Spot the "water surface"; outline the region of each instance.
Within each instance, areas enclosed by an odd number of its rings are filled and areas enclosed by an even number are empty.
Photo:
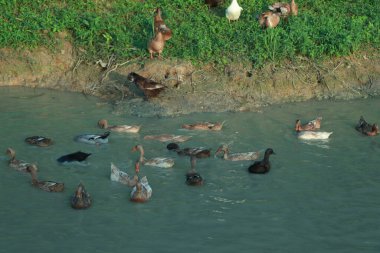
[[[142,118],[112,113],[112,107],[94,97],[86,97],[80,94],[39,89],[13,88],[0,88],[1,151],[0,206],[0,252],[218,252],[362,252],[380,252],[380,204],[379,136],[371,137],[362,136],[353,129],[361,114],[370,122],[380,122],[380,98],[362,100],[310,102],[267,107],[260,112],[230,113],[203,113],[171,118]],[[184,147],[206,146],[216,150],[221,143],[230,143],[231,152],[263,151],[270,146],[277,154],[271,157],[272,169],[267,175],[248,175],[247,168],[252,162],[231,162],[216,158],[198,160],[197,169],[206,180],[203,187],[190,187],[185,184],[185,174],[190,166],[189,158],[179,157],[165,149],[166,143],[144,140],[143,136],[164,133],[190,135],[192,140],[179,144]],[[172,169],[141,167],[141,174],[146,175],[153,189],[153,195],[149,203],[137,204],[129,201],[130,188],[109,180],[111,161],[131,174],[138,154],[131,152],[131,147],[141,143],[145,148],[147,157],[165,156],[174,158],[176,163]],[[35,163],[39,166],[38,179],[65,182],[64,193],[48,193],[32,187],[29,175],[10,169],[7,164],[8,159],[4,153],[7,147],[13,147],[17,153],[17,158]],[[111,134],[109,143],[98,147],[72,141],[75,135],[85,133],[103,133],[96,125],[100,118],[106,118],[112,124],[142,124],[140,134]],[[309,120],[322,115],[322,130],[334,132],[329,141],[299,141],[292,130],[296,119]],[[94,200],[93,206],[86,210],[72,210],[69,200],[79,182],[83,182]],[[180,128],[181,124],[202,121],[223,121],[227,122],[222,132],[187,131]],[[79,150],[92,153],[85,165],[60,165],[55,161],[59,156]],[[24,137],[42,135],[54,139],[55,145],[45,148],[30,146],[24,142]]]

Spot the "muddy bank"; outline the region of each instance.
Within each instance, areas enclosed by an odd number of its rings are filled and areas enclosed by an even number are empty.
[[[75,51],[70,42],[65,40],[65,34],[61,34],[58,39],[62,40],[54,52],[41,48],[31,51],[19,51],[7,49],[0,49],[0,86],[20,86],[74,91],[97,96],[114,105],[115,113],[124,114],[131,114],[141,116],[169,116],[200,112],[246,111],[257,110],[266,105],[315,99],[342,99],[365,98],[369,96],[378,96],[380,92],[380,53],[375,51],[367,51],[354,54],[348,57],[335,58],[322,63],[318,63],[305,58],[300,58],[281,64],[271,64],[260,70],[256,70],[248,63],[229,64],[222,69],[210,65],[199,67],[187,62],[166,59],[162,60],[134,59],[126,62],[122,62],[112,57],[86,64],[79,53]],[[168,88],[157,98],[148,101],[143,98],[143,94],[131,83],[127,81],[127,76],[131,71],[165,84]]]

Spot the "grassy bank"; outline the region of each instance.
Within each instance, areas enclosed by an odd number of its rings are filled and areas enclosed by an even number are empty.
[[[169,27],[173,30],[174,36],[166,45],[163,57],[187,60],[197,63],[207,63],[226,64],[234,60],[251,61],[256,68],[270,62],[293,58],[299,55],[318,60],[333,56],[342,56],[363,48],[369,46],[378,50],[380,45],[380,5],[372,0],[351,1],[341,0],[330,1],[322,0],[298,0],[299,16],[290,18],[288,22],[282,21],[277,29],[265,30],[259,27],[256,16],[267,8],[268,1],[261,0],[239,1],[244,10],[239,21],[229,24],[224,15],[225,9],[231,2],[227,0],[220,8],[209,10],[202,0],[148,0],[141,2],[137,0],[89,0],[85,1],[67,0],[0,0],[0,47],[31,48],[43,45],[55,49],[55,37],[58,32],[70,32],[75,47],[80,49],[87,60],[104,59],[113,54],[121,61],[138,57],[147,58],[146,43],[152,35],[153,10],[160,5],[163,11],[163,17]]]

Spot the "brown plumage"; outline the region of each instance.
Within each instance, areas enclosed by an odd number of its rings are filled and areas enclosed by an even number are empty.
[[[161,13],[161,9],[159,8],[157,8],[155,12],[154,21],[154,30],[156,35],[159,31],[163,34],[162,35],[164,40],[165,41],[169,40],[172,36],[172,32],[170,28],[168,27],[167,26],[162,18]]]
[[[48,192],[62,192],[64,189],[64,183],[60,183],[52,181],[39,181],[37,178],[37,166],[33,164],[31,164],[27,166],[27,171],[30,172],[32,179],[32,185],[34,185],[36,187]]]
[[[30,136],[32,137],[27,137],[25,140],[25,142],[29,143],[29,144],[41,147],[45,147],[49,146],[53,144],[53,141],[49,138],[41,136]]]
[[[161,91],[163,91],[166,87],[165,85],[161,84],[150,79],[144,77],[134,72],[131,72],[127,77],[128,80],[138,86],[140,90],[142,90],[146,98],[150,98],[157,97]]]
[[[266,11],[260,15],[259,20],[260,26],[267,28],[274,28],[278,25],[280,21],[280,17],[278,13],[275,13],[271,11]]]
[[[278,2],[271,5],[269,7],[270,10],[281,15],[283,17],[287,17],[291,15],[296,16],[298,15],[298,5],[294,2],[296,1],[292,0],[291,1],[290,5],[289,3]]]
[[[165,44],[165,39],[161,30],[158,30],[153,38],[149,41],[148,46],[147,48],[150,54],[150,59],[153,59],[153,55],[156,54],[158,54],[158,58],[160,59],[162,58],[161,55],[163,51]]]
[[[222,128],[225,122],[224,121],[222,122],[214,122],[216,123],[208,122],[201,122],[190,124],[184,124],[183,123],[182,128],[192,130],[205,130],[220,131]]]

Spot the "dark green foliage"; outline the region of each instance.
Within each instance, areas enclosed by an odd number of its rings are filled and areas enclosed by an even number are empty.
[[[315,59],[322,59],[326,57],[347,55],[366,46],[370,46],[379,49],[380,41],[380,4],[372,0],[353,1],[337,0],[332,1],[322,0],[298,0],[299,16],[291,17],[287,21],[282,20],[277,28],[270,30],[260,28],[257,19],[258,15],[267,9],[268,1],[261,0],[239,1],[244,10],[239,21],[229,23],[225,17],[225,10],[231,0],[226,0],[221,7],[209,10],[202,0],[146,0],[142,2],[135,0],[88,0],[84,1],[68,0],[0,0],[0,47],[31,48],[43,45],[53,48],[55,44],[54,34],[66,30],[72,35],[74,45],[85,50],[88,60],[108,57],[112,53],[120,59],[128,59],[141,56],[148,57],[146,46],[153,33],[153,22],[154,10],[157,6],[162,8],[164,20],[173,31],[173,36],[166,44],[163,56],[188,60],[198,63],[210,63],[225,64],[231,61],[251,61],[257,68],[268,62],[285,60],[300,55]]]

